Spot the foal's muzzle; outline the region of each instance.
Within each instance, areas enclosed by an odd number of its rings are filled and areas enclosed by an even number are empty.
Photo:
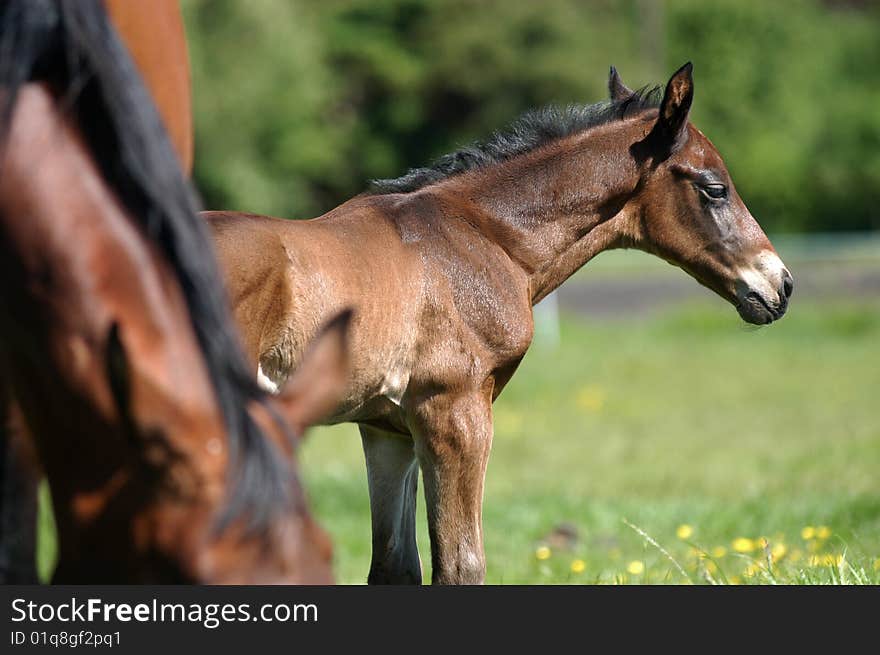
[[[746,322],[757,325],[768,324],[781,318],[786,312],[793,290],[793,277],[776,254],[771,252],[763,252],[757,257],[754,266],[740,270],[736,283],[737,311]]]

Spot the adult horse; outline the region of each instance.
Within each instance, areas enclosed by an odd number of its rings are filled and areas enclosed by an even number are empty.
[[[207,212],[247,350],[262,382],[271,389],[283,383],[322,317],[349,303],[359,306],[352,332],[353,379],[330,421],[359,423],[368,471],[373,533],[370,582],[419,582],[421,574],[415,536],[416,483],[420,464],[424,479],[434,583],[473,583],[483,581],[485,568],[481,522],[484,476],[492,439],[492,404],[522,360],[533,336],[532,307],[599,252],[612,248],[640,248],[675,264],[734,305],[744,321],[766,325],[784,314],[792,288],[791,276],[736,191],[717,149],[688,120],[694,88],[690,63],[672,75],[663,94],[629,91],[612,68],[610,103],[530,113],[488,141],[443,157],[433,167],[413,170],[399,179],[376,182],[372,193],[358,196],[319,218],[301,222],[227,212]]]
[[[58,582],[329,582],[329,541],[309,515],[292,460],[297,433],[334,404],[344,380],[344,337],[347,314],[330,321],[284,393],[270,403],[252,380],[231,323],[207,232],[195,211],[194,198],[147,91],[98,0],[8,0],[0,8],[0,113],[3,140],[0,155],[0,392],[16,406],[16,435],[3,430],[4,439],[32,447],[49,480],[59,540]],[[34,575],[27,551],[10,543],[11,517],[34,488],[8,460],[3,462],[2,497],[6,579],[20,581]]]
[[[151,0],[147,2],[132,2],[128,0],[103,0],[109,16],[131,56],[158,110],[169,138],[180,161],[181,168],[188,175],[192,172],[194,140],[191,100],[191,82],[184,23],[177,0]]]

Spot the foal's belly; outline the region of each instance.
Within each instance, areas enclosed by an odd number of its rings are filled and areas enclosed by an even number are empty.
[[[396,432],[407,433],[404,410],[404,397],[408,388],[410,375],[408,367],[402,365],[396,366],[388,366],[389,360],[385,358],[384,365],[377,361],[363,368],[356,364],[352,370],[364,372],[360,376],[356,374],[349,383],[348,391],[332,416],[323,423],[332,424],[351,422],[367,424]]]
[[[336,414],[321,423],[325,425],[333,425],[343,423],[354,423],[372,426],[385,430],[409,436],[409,431],[407,427],[403,412],[400,407],[381,397],[377,397],[362,404],[353,410]]]

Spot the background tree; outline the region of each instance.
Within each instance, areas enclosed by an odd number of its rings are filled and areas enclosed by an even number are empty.
[[[631,87],[660,83],[685,60],[694,61],[697,86],[694,119],[725,155],[741,195],[769,231],[834,231],[880,228],[880,5],[875,2],[763,2],[683,0],[543,0],[329,0],[319,3],[296,0],[184,0],[194,79],[197,137],[196,176],[208,207],[247,210],[292,217],[313,217],[365,189],[370,178],[394,176],[505,125],[527,108],[550,103],[587,103],[604,99],[607,67],[614,63]]]

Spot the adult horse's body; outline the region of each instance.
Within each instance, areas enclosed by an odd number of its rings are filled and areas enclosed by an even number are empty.
[[[189,175],[192,171],[194,142],[192,118],[190,73],[183,20],[177,0],[151,0],[147,2],[132,2],[128,0],[103,0],[110,18],[140,72],[158,110],[184,172]]]
[[[0,167],[0,403],[15,400],[16,435],[0,429],[4,441],[32,447],[49,480],[60,544],[56,582],[329,582],[329,542],[310,517],[292,463],[294,439],[278,415],[291,417],[297,432],[324,410],[344,378],[342,354],[343,317],[332,324],[279,401],[268,402],[252,381],[233,330],[206,230],[195,212],[193,196],[156,111],[97,0],[7,0],[0,9],[0,107],[3,111]],[[8,517],[33,494],[33,482],[4,458],[0,499],[3,511],[4,580],[22,582],[34,577],[32,537],[12,544],[8,527],[22,527]]]
[[[442,159],[432,168],[414,170],[400,179],[378,182],[373,194],[359,196],[315,220],[299,222],[225,212],[208,212],[236,315],[261,382],[270,387],[282,383],[322,317],[347,304],[357,304],[358,316],[352,331],[353,380],[331,421],[359,423],[368,469],[373,528],[372,582],[418,582],[421,578],[414,523],[418,468],[423,471],[435,583],[482,582],[485,570],[481,522],[483,481],[492,439],[492,404],[523,358],[533,335],[532,306],[598,253],[609,248],[643,248],[677,265],[736,306],[744,320],[761,325],[783,316],[791,290],[791,277],[737,194],[719,154],[705,136],[687,122],[694,87],[689,63],[672,77],[659,104],[648,95],[627,90],[612,69],[610,103],[529,114],[505,134]]]

